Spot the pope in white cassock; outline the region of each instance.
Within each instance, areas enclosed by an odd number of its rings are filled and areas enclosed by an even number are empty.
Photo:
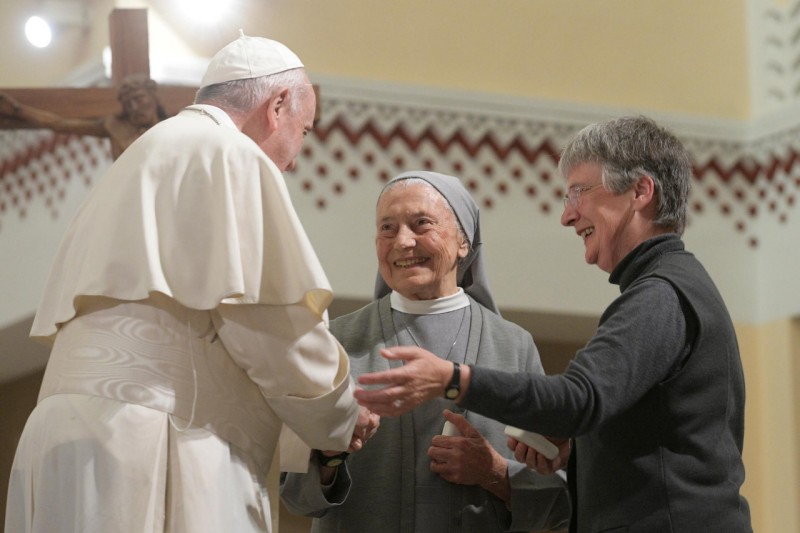
[[[53,345],[37,405],[22,434],[11,473],[5,532],[260,532],[271,530],[265,478],[279,441],[296,454],[281,453],[282,470],[307,467],[309,447],[327,450],[358,449],[378,423],[353,400],[348,358],[327,329],[327,308],[332,298],[331,288],[290,202],[281,171],[293,168],[305,134],[313,127],[315,96],[300,59],[280,42],[242,35],[212,58],[193,105],[150,129],[125,151],[90,193],[67,231],[56,258],[30,334]]]

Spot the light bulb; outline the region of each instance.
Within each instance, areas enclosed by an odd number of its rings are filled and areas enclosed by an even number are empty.
[[[48,46],[52,39],[52,32],[49,23],[41,17],[37,16],[31,16],[27,21],[25,25],[25,34],[30,43],[37,48],[43,48]]]

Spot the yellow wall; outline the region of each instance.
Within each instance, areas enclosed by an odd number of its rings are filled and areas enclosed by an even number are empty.
[[[208,57],[238,34],[238,29],[284,41],[302,57],[311,72],[332,75],[574,103],[727,118],[748,118],[749,108],[747,19],[746,0],[569,0],[411,0],[384,2],[357,0],[253,0],[239,2],[234,16],[202,28],[178,12],[172,0],[98,0],[91,2],[92,30],[63,28],[58,43],[45,50],[34,49],[25,42],[21,29],[25,18],[41,5],[35,0],[11,0],[0,5],[0,86],[45,86],[58,83],[77,69],[99,59],[101,49],[108,41],[107,15],[112,7],[149,7],[160,15],[198,55]],[[174,47],[152,48],[151,54],[173,55]]]
[[[579,103],[733,118],[747,118],[749,97],[745,0],[569,0],[458,0],[408,0],[401,2],[366,2],[357,0],[317,1],[284,0],[262,3],[264,29],[280,40],[289,41],[313,72]]]
[[[746,479],[743,492],[750,502],[753,519],[753,529],[757,532],[800,532],[800,407],[800,388],[800,319],[786,319],[757,326],[738,326],[737,331],[746,376],[747,398],[744,458],[746,467]]]
[[[500,0],[411,0],[378,2],[363,0],[243,0],[236,3],[236,14],[202,28],[175,10],[173,0],[91,0],[92,30],[62,29],[59,43],[45,50],[34,49],[23,40],[22,23],[41,4],[36,0],[6,0],[0,6],[0,85],[8,87],[40,86],[58,83],[79,67],[96,60],[108,40],[107,15],[112,7],[149,7],[158,12],[197,53],[207,57],[236,36],[238,29],[283,40],[299,53],[312,72],[559,101],[728,118],[749,118],[748,0]],[[172,54],[172,50],[153,50],[154,54]]]
[[[739,119],[749,117],[747,0],[569,0],[412,0],[379,2],[360,0],[281,0],[240,2],[236,15],[203,28],[187,21],[169,0],[150,0],[150,4],[199,55],[208,57],[238,34],[238,29],[281,40],[295,50],[314,73],[521,97],[641,110]],[[117,0],[117,5],[145,4],[144,0]]]

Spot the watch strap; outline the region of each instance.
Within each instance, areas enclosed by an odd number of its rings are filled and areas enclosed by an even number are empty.
[[[453,373],[449,385],[446,387],[444,397],[447,399],[454,400],[459,396],[460,392],[460,364],[457,362],[453,362]]]
[[[331,456],[327,456],[319,450],[314,450],[318,463],[323,466],[334,468],[339,466],[344,463],[349,454],[348,452],[342,452],[336,455]]]

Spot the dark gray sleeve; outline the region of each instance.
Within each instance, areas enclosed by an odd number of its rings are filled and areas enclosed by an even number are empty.
[[[579,351],[564,373],[559,375],[545,376],[532,373],[512,373],[472,366],[469,390],[460,403],[461,407],[518,427],[555,437],[573,437],[597,428],[617,413],[621,412],[639,400],[645,393],[669,374],[671,369],[687,352],[686,323],[677,293],[669,283],[661,279],[650,278],[630,287],[612,303],[604,313],[597,331],[586,347]]]
[[[537,473],[526,466],[513,460],[508,461],[508,473],[511,487],[510,516],[511,520],[506,527],[500,527],[507,531],[534,531],[566,529],[571,513],[571,508],[566,481],[557,474],[546,476]],[[498,516],[503,516],[504,504],[498,500],[496,504]]]
[[[297,515],[313,517],[321,517],[325,515],[328,509],[338,506],[344,503],[349,493],[351,485],[351,479],[345,464],[339,467],[333,482],[329,487],[325,488],[320,484],[319,467],[315,458],[309,462],[309,472],[304,474],[298,473],[281,473],[280,496],[282,501],[289,511]]]
[[[536,531],[565,529],[570,517],[571,508],[566,483],[559,475],[545,476],[537,473],[514,459],[513,454],[506,446],[507,437],[503,432],[503,425],[477,416],[469,416],[475,426],[498,452],[508,461],[508,473],[511,492],[509,506],[487,492],[486,504],[479,512],[494,514],[498,531]],[[490,314],[485,321],[478,361],[484,363],[483,367],[504,369],[518,373],[544,374],[538,350],[529,332],[507,322],[494,320]]]

